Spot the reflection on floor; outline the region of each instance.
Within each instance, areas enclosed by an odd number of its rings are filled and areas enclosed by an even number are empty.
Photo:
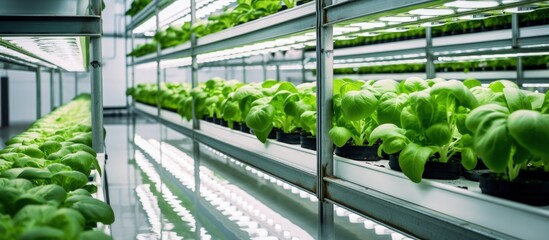
[[[192,140],[165,127],[140,118],[119,117],[105,120],[105,127],[107,131],[106,146],[108,157],[106,169],[108,174],[110,202],[116,214],[116,221],[112,226],[113,239],[308,239],[316,238],[317,231],[317,202],[316,197],[229,157],[206,146],[200,145],[200,199],[197,204],[195,189],[193,145]],[[406,239],[402,235],[337,206],[335,214],[336,226],[336,239]]]

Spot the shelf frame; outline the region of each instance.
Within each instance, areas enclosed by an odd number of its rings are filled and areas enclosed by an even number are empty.
[[[168,115],[163,109],[151,107],[147,110],[142,104],[133,103],[133,112],[147,116],[193,139],[196,145],[203,143],[258,169],[273,175],[318,196],[319,202],[318,235],[318,239],[333,239],[333,204],[338,204],[359,214],[367,216],[411,235],[423,238],[438,238],[461,239],[465,236],[472,239],[505,238],[520,238],[499,227],[484,228],[481,223],[472,223],[464,219],[440,212],[437,206],[423,206],[421,203],[382,189],[375,189],[368,183],[354,179],[349,179],[341,175],[341,169],[345,161],[333,156],[331,142],[327,135],[331,122],[333,62],[338,50],[333,50],[333,27],[339,23],[353,19],[370,16],[376,16],[382,13],[436,5],[442,2],[432,0],[346,1],[333,5],[331,0],[320,0],[313,4],[307,4],[229,29],[197,39],[194,35],[189,43],[173,48],[163,50],[155,56],[147,55],[128,65],[132,67],[132,86],[134,86],[134,67],[139,64],[157,62],[157,69],[161,60],[183,57],[191,57],[192,87],[197,86],[198,72],[197,55],[258,42],[307,30],[315,29],[317,36],[317,69],[322,69],[317,76],[318,136],[320,140],[317,144],[318,154],[311,153],[316,160],[316,168],[313,173],[291,164],[291,160],[285,159],[281,162],[279,158],[259,152],[255,148],[249,149],[223,141],[222,134],[230,138],[251,137],[257,144],[261,144],[251,136],[199,120],[194,114],[192,123],[185,126],[181,123],[174,122],[177,115]],[[404,49],[395,48],[388,54],[405,53],[422,53],[435,59],[437,51],[443,52],[468,46],[479,47],[493,44],[507,46],[513,41],[520,44],[543,41],[549,35],[523,34],[526,28],[520,31],[523,37],[509,38],[476,43],[442,44],[440,38],[411,40],[411,47]],[[457,190],[450,190],[450,195],[473,195],[495,205],[502,201],[493,197]],[[414,185],[402,176],[384,172],[381,176],[402,182],[421,190],[424,186]],[[196,167],[200,164],[195,154],[201,151],[193,146],[193,153]],[[383,56],[388,53],[370,52],[368,56]],[[542,220],[549,219],[543,212],[537,216]],[[513,53],[519,51],[530,51],[518,48],[517,50],[504,50]],[[245,140],[243,146],[249,147],[254,144]],[[285,150],[294,153],[294,148],[286,146]],[[438,191],[445,187],[435,187],[433,191]],[[295,21],[285,23],[279,19]],[[523,205],[514,203],[521,208],[527,209]],[[191,10],[192,20],[196,19]],[[371,173],[371,169],[361,170]],[[397,46],[403,42],[392,43]],[[191,5],[196,3],[192,0]]]
[[[31,15],[0,16],[0,22],[3,22],[0,26],[0,37],[11,36],[82,36],[97,37],[101,36],[102,31],[100,15],[84,16],[71,16]]]

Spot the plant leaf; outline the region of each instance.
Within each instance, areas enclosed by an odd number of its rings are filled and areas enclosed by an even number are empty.
[[[549,115],[529,110],[519,110],[509,115],[507,125],[509,132],[520,145],[534,154],[545,159],[549,158],[549,148],[546,146],[549,141]]]
[[[340,127],[336,126],[329,131],[329,135],[332,140],[336,146],[340,147],[344,146],[347,142],[353,135],[351,131],[344,127]]]
[[[443,146],[449,143],[452,137],[452,133],[450,128],[448,124],[446,123],[438,123],[429,127],[426,131],[426,135],[429,140],[435,145],[439,146]]]
[[[422,177],[424,170],[425,164],[430,156],[432,156],[435,151],[432,147],[425,147],[418,145],[414,143],[409,143],[402,151],[399,156],[399,165],[401,168],[403,173],[412,181],[417,183],[421,182]]]
[[[504,88],[503,91],[506,101],[508,109],[509,107],[510,112],[513,112],[522,109],[532,110],[532,105],[530,100],[520,89],[512,88]]]
[[[350,91],[345,94],[342,98],[341,107],[342,113],[344,118],[350,121],[357,121],[365,118],[371,115],[376,109],[378,104],[378,100],[373,94],[368,91]]]

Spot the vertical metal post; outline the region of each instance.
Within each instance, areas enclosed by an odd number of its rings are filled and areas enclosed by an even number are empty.
[[[302,50],[301,63],[301,67],[302,81],[303,83],[306,82],[306,77],[305,60],[305,52],[306,51]]]
[[[333,25],[325,25],[326,15],[325,7],[332,4],[332,0],[316,0],[316,21],[317,44],[316,49],[317,67],[317,176],[318,218],[318,234],[317,239],[335,239],[334,228],[334,205],[324,200],[327,195],[324,177],[328,177],[333,176],[333,144],[328,134],[329,131],[332,126],[333,102]]]
[[[226,61],[225,59],[224,64],[225,62],[224,71],[225,76],[224,76],[227,81],[229,78],[229,73],[228,69],[229,70],[227,65],[228,63],[227,59]]]
[[[512,48],[517,50],[520,46],[519,45],[520,32],[519,21],[519,16],[517,13],[513,13],[512,16]],[[520,56],[516,58],[516,81],[517,85],[522,86],[522,83],[524,79],[524,75],[522,57],[521,58]]]
[[[61,106],[62,105],[64,101],[63,100],[63,86],[62,73],[61,69],[58,69],[59,79],[59,106]]]
[[[276,80],[278,81],[282,80],[279,78],[281,78],[280,67],[277,63],[276,65]]]
[[[125,68],[125,89],[127,90],[129,87],[129,79],[128,56],[127,58],[128,50],[128,29],[125,28],[128,26],[127,21],[128,16],[123,15],[124,21],[124,48]],[[125,96],[126,104],[126,109],[129,109],[129,96]],[[128,11],[127,10],[127,0],[123,0],[124,6],[124,12]]]
[[[9,126],[9,95],[9,79],[6,73],[6,76],[1,76],[0,79],[0,106],[1,112],[0,127],[5,127]]]
[[[54,70],[52,67],[50,70],[50,111],[53,111],[54,107],[55,109],[54,96]]]
[[[92,143],[94,150],[98,153],[104,153],[103,116],[102,70],[102,45],[100,37],[90,37],[91,47],[91,95],[92,129]],[[101,0],[92,0],[92,7],[94,15],[101,16]]]
[[[130,77],[131,83],[131,87],[135,87],[135,68],[134,64],[135,58],[134,56],[131,56],[130,61],[131,59],[131,79]],[[134,41],[135,37],[132,30],[131,35],[130,47],[133,48],[134,44]],[[133,108],[134,104],[135,106],[135,102],[133,98],[131,102]]]
[[[36,69],[36,119],[39,119],[41,116],[41,68],[39,65]]]
[[[243,83],[247,83],[246,74],[246,65],[245,60],[246,59],[242,58],[242,69],[243,79]]]
[[[426,61],[427,59],[426,66],[426,78],[429,79],[435,78],[436,76],[435,68],[434,59],[432,51],[432,29],[431,27],[427,27],[425,28],[426,40]]]
[[[161,78],[160,57],[161,51],[161,47],[160,43],[157,43],[156,54],[157,58],[156,63],[156,74],[157,94],[157,115],[158,121],[160,118],[162,97],[160,93],[161,88],[160,84]],[[160,33],[159,18],[159,14],[160,10],[159,1],[155,1],[156,3],[155,9],[156,23],[156,33]]]
[[[78,96],[78,73],[76,72],[74,72],[74,89],[75,97]]]
[[[193,131],[193,147],[194,171],[195,189],[194,194],[195,216],[198,216],[199,212],[200,200],[200,157],[200,145],[196,140]],[[194,88],[198,86],[198,67],[196,49],[197,41],[197,37],[195,33],[191,33],[191,53],[192,63],[191,67],[192,87]],[[192,100],[192,125],[194,131],[199,130],[200,128],[199,120],[195,110],[195,103],[196,99],[194,97]],[[196,20],[196,0],[191,0],[191,27],[195,26]],[[201,226],[200,221],[195,221],[195,235],[198,240],[200,237]]]
[[[267,68],[266,63],[267,59],[267,55],[263,55],[262,68],[263,74],[262,72],[263,76],[263,80],[266,80],[267,78]]]

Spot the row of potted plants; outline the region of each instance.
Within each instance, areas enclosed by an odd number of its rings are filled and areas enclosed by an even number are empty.
[[[132,96],[136,101],[155,106],[160,101],[162,107],[176,112],[188,120],[192,119],[193,97],[197,118],[221,124],[230,128],[254,134],[261,142],[265,142],[267,138],[277,139],[285,143],[300,144],[303,138],[305,142],[303,146],[310,149],[316,149],[316,140],[311,137],[316,135],[316,85],[312,83],[307,83],[296,86],[289,82],[279,82],[271,79],[261,83],[244,84],[236,80],[225,80],[218,78],[213,78],[191,90],[186,84],[178,84],[168,83],[161,86],[161,94],[156,94],[156,84],[140,84],[134,88],[127,89],[127,95]],[[169,106],[177,102],[177,107]]]
[[[206,35],[214,33],[266,16],[270,15],[285,9],[292,8],[297,5],[311,1],[309,0],[239,0],[237,5],[234,8],[228,9],[217,15],[210,15],[207,20],[199,21],[192,28],[190,22],[187,22],[181,26],[170,26],[165,31],[161,31],[155,34],[152,42],[137,46],[128,56],[133,56],[137,57],[156,52],[156,45],[160,43],[161,49],[172,47],[188,42],[193,33],[198,37],[202,37]]]
[[[518,174],[522,168],[525,177],[532,172],[547,179],[548,166],[548,150],[532,143],[542,143],[549,140],[549,96],[520,89],[514,83],[504,80],[496,81],[484,88],[478,80],[470,79],[463,81],[452,80],[448,81],[439,78],[426,80],[414,76],[400,82],[389,79],[374,81],[343,79],[334,80],[334,110],[333,127],[330,131],[330,137],[334,142],[336,155],[356,160],[371,161],[390,159],[390,168],[402,172],[414,182],[420,182],[422,178],[456,179],[461,176],[462,168],[469,170],[476,168],[479,157],[494,174],[481,176],[481,188],[486,192],[487,181],[494,179],[513,184],[522,181]],[[216,122],[233,128],[240,127],[246,131],[248,127],[262,143],[269,137],[291,144],[299,143],[313,150],[316,144],[316,83],[306,83],[295,86],[291,83],[268,80],[262,83],[243,84],[235,80],[226,81],[216,78],[178,96],[178,112],[188,120],[192,118],[193,97],[198,118],[221,119]],[[546,195],[520,194],[517,200],[537,204],[548,204]],[[130,90],[130,95],[139,100],[141,96],[135,96],[135,90]]]
[[[502,59],[481,61],[459,62],[453,62],[435,63],[435,72],[474,72],[478,71],[482,72],[487,71],[512,71],[516,70],[516,58],[508,58],[506,59]],[[351,74],[365,74],[388,73],[421,73],[425,72],[425,64],[393,64],[395,65],[373,66],[368,66],[352,68],[338,68],[334,69],[334,74],[338,75]],[[523,57],[522,60],[524,70],[539,70],[548,69],[549,56],[532,56],[530,57]],[[313,70],[313,75],[316,75],[316,69]]]
[[[475,20],[452,22],[455,19],[449,19],[445,25],[432,27],[432,36],[436,37],[470,33],[511,28],[512,18],[510,14],[507,14],[483,19]],[[367,45],[391,42],[414,39],[425,38],[425,30],[422,28],[415,28],[405,32],[388,33],[384,33],[375,36],[361,37],[357,37],[353,39],[345,40],[336,40],[334,43],[334,48],[341,48]],[[540,9],[533,12],[519,15],[519,26],[523,27],[539,25],[544,25],[549,23],[549,9]],[[309,49],[314,50],[314,47]]]
[[[94,198],[91,194],[97,192],[97,187],[88,181],[92,169],[97,169],[100,174],[100,167],[96,158],[96,153],[91,147],[91,116],[90,112],[91,102],[89,94],[83,94],[38,120],[26,131],[17,135],[6,142],[6,147],[0,151],[0,238],[5,239],[111,239],[100,230],[94,230],[99,222],[111,225],[114,221],[114,213],[110,206],[106,203]]]
[[[548,187],[549,181],[549,149],[544,148],[542,143],[549,141],[549,94],[542,94],[519,89],[513,82],[502,80],[493,82],[487,87],[483,87],[479,81],[472,79],[463,81],[436,79],[424,80],[414,76],[399,83],[392,80],[368,81],[364,82],[350,81],[340,88],[340,96],[334,96],[334,127],[330,132],[331,137],[337,147],[347,147],[370,146],[363,150],[351,153],[368,160],[378,160],[372,155],[376,150],[378,158],[386,154],[390,160],[389,164],[392,169],[403,172],[411,181],[420,182],[422,178],[451,179],[459,178],[462,167],[468,170],[475,169],[479,157],[491,173],[480,175],[480,188],[485,193],[535,205],[549,205]]]

